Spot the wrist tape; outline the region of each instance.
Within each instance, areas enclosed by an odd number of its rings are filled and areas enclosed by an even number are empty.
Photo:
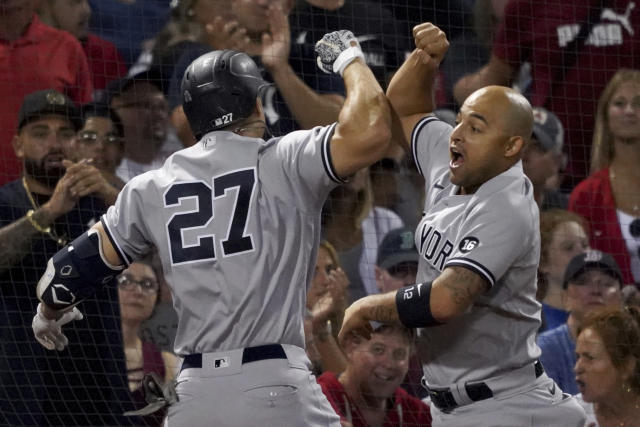
[[[436,320],[433,316],[430,309],[430,294],[432,286],[432,282],[427,282],[404,287],[399,289],[396,294],[396,305],[401,323],[408,328],[429,327],[442,324]]]
[[[358,58],[360,58],[365,61],[364,55],[359,45],[357,45],[348,48],[340,53],[336,59],[333,64],[333,71],[340,74],[342,76],[345,68],[352,62]]]

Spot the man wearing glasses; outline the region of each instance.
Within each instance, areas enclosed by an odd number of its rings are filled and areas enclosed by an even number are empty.
[[[76,324],[71,332],[79,344],[62,357],[56,353],[46,352],[30,335],[30,317],[38,302],[34,284],[43,272],[48,258],[95,223],[106,210],[106,201],[94,195],[91,184],[98,173],[95,167],[85,162],[72,163],[68,158],[69,147],[81,125],[77,109],[70,99],[55,90],[42,90],[26,96],[19,113],[17,132],[12,141],[16,155],[23,163],[23,176],[0,188],[0,425],[129,425],[130,421],[119,416],[130,405],[118,315],[118,295],[115,289],[104,289],[99,298],[89,302],[100,316]],[[87,395],[107,392],[109,405],[99,409],[76,396],[79,389]],[[107,343],[107,353],[96,343]]]
[[[116,171],[117,175],[126,183],[132,178],[147,171],[160,168],[168,156],[179,149],[183,148],[169,124],[169,107],[163,89],[162,76],[153,69],[111,83],[107,88],[110,108],[114,110],[122,122],[124,133],[124,156]]]

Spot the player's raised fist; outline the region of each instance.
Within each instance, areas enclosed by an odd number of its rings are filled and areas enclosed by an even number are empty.
[[[422,52],[422,58],[425,63],[433,62],[437,66],[442,60],[449,46],[449,43],[444,32],[434,25],[428,22],[417,25],[413,29],[413,34],[415,43],[418,50]]]
[[[358,41],[350,30],[339,30],[324,35],[322,39],[317,42],[315,46],[315,51],[317,55],[317,63],[319,68],[323,71],[329,74],[333,72],[342,75],[344,70],[350,63],[359,58],[364,61],[364,57]]]

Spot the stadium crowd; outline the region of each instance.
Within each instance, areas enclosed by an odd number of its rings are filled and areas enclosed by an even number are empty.
[[[171,384],[180,369],[181,354],[174,354],[173,341],[178,325],[162,263],[153,252],[130,266],[116,281],[82,303],[85,320],[66,326],[70,344],[64,352],[47,351],[34,339],[30,323],[39,303],[35,288],[51,256],[99,221],[130,179],[162,166],[173,153],[197,143],[183,109],[182,78],[191,61],[212,50],[231,49],[248,53],[270,84],[261,94],[268,136],[335,123],[346,96],[342,78],[319,70],[313,45],[326,33],[346,29],[356,34],[367,64],[384,90],[414,48],[413,26],[430,21],[444,31],[451,45],[437,73],[433,92],[436,118],[455,127],[459,109],[470,94],[490,84],[511,87],[524,95],[533,105],[533,134],[523,149],[522,167],[531,184],[540,215],[540,255],[537,298],[542,308],[537,342],[544,371],[564,392],[575,395],[587,413],[586,426],[635,426],[640,418],[640,187],[640,12],[631,0],[393,0],[55,0],[0,0],[0,345],[0,426],[162,425],[164,413],[122,415],[145,407],[143,377],[154,372],[161,383]],[[385,157],[332,190],[322,211],[321,238],[314,273],[308,286],[305,319],[306,350],[318,382],[343,426],[430,426],[432,401],[422,378],[421,348],[416,343],[416,330],[399,325],[377,325],[368,340],[354,334],[341,341],[338,337],[346,307],[364,296],[393,291],[415,283],[419,257],[413,234],[424,212],[424,181],[411,153],[396,145]]]

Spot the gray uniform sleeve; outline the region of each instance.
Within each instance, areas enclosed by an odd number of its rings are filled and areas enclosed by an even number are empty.
[[[294,203],[302,210],[317,210],[324,202],[329,191],[345,181],[340,178],[335,171],[330,152],[330,143],[337,123],[324,127],[316,127],[310,130],[292,132],[281,138],[276,145],[274,154],[278,159],[277,163],[280,169],[269,171],[278,178],[291,194]]]
[[[116,201],[100,219],[112,244],[126,265],[130,264],[134,260],[144,255],[150,247],[150,236],[145,218],[145,204],[142,196],[148,191],[154,191],[151,187],[151,181],[148,177],[149,173],[132,178],[120,192]]]
[[[479,202],[473,209],[465,220],[454,243],[454,250],[443,267],[460,266],[468,268],[485,278],[492,287],[521,256],[530,243],[530,237],[534,226],[532,218],[526,213],[522,207],[515,206],[507,196],[502,195],[498,197],[491,197]]]
[[[435,181],[436,177],[440,176],[448,167],[450,159],[449,152],[449,140],[452,130],[451,126],[434,116],[428,116],[419,121],[414,128],[411,137],[411,150],[414,161],[420,174],[425,178],[426,188],[430,188]]]

